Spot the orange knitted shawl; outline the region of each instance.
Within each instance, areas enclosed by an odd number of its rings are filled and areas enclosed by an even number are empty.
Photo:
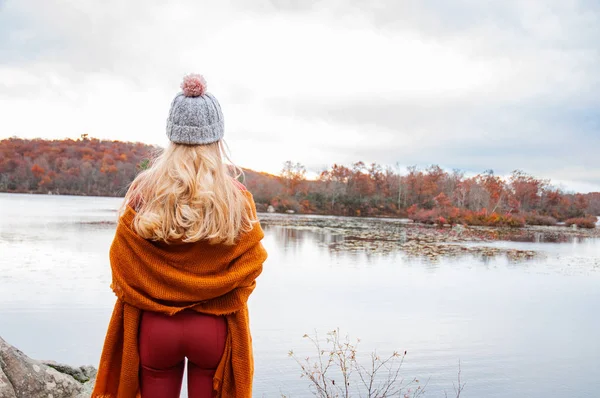
[[[141,238],[131,227],[135,212],[129,205],[119,220],[114,239],[110,249],[110,260],[113,280],[111,286],[117,298],[106,336],[92,398],[139,398],[139,381],[138,330],[141,311],[153,311],[171,315],[186,309],[226,317],[228,331],[224,353],[214,377],[213,386],[219,398],[243,398],[252,396],[253,358],[247,304],[247,299],[255,287],[255,280],[260,273],[267,254],[260,242],[263,237],[263,232],[258,222],[249,233],[242,234],[235,245],[211,245],[204,241],[191,243],[175,242],[170,245]],[[256,212],[252,195],[245,190],[254,216]]]

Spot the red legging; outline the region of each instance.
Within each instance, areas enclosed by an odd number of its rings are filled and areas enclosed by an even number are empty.
[[[172,316],[146,311],[142,313],[139,336],[140,366],[140,385],[142,398],[178,398],[180,394],[184,370],[184,359],[188,357],[188,398],[201,398],[213,396],[212,384],[214,373],[223,353],[227,331],[225,318],[186,310]]]

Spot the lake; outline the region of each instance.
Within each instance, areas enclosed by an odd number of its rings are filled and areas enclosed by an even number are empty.
[[[287,354],[292,348],[298,356],[315,355],[303,335],[318,332],[322,337],[328,331],[339,327],[342,334],[361,339],[359,349],[364,355],[376,349],[383,357],[395,350],[408,352],[400,374],[407,380],[417,377],[426,387],[426,397],[451,397],[460,367],[465,389],[461,397],[600,397],[600,241],[592,239],[574,240],[564,243],[493,242],[476,244],[538,251],[544,255],[525,261],[512,261],[502,256],[484,259],[473,256],[443,258],[433,261],[406,255],[403,251],[332,250],[332,244],[344,237],[318,225],[325,217],[307,217],[303,227],[284,222],[268,223],[269,218],[289,216],[261,215],[266,219],[264,245],[270,254],[249,304],[255,353],[255,393],[256,397],[311,396],[306,380],[300,378],[300,368]],[[74,365],[97,364],[115,297],[111,291],[108,252],[114,234],[116,214],[121,198],[0,194],[0,336],[33,358],[54,360]]]

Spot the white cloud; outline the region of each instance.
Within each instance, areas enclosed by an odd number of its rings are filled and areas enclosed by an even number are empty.
[[[513,0],[492,5],[467,0],[428,6],[424,2],[280,1],[172,1],[10,0],[0,5],[0,135],[49,138],[76,137],[85,132],[95,137],[165,144],[164,128],[168,107],[184,72],[202,72],[222,104],[226,120],[226,137],[237,164],[277,173],[285,160],[300,161],[316,172],[323,165],[335,162],[374,161],[391,164],[401,159],[411,164],[435,163],[477,171],[490,168],[505,172],[521,167],[540,174],[557,173],[556,178],[600,187],[600,176],[580,173],[569,166],[590,168],[594,146],[600,144],[599,55],[596,48],[600,30],[600,7],[584,2],[524,2]]]

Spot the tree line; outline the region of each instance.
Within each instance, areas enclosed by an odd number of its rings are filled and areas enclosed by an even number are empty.
[[[591,227],[595,224],[595,216],[600,214],[600,193],[583,194],[566,192],[552,185],[549,180],[537,178],[517,169],[507,178],[503,178],[488,170],[474,176],[467,176],[460,170],[446,171],[436,164],[423,169],[412,165],[404,170],[375,163],[367,164],[360,161],[350,165],[334,164],[322,171],[316,180],[307,180],[305,167],[301,163],[286,161],[279,176],[245,169],[245,184],[253,194],[259,210],[265,211],[270,206],[281,212],[291,211],[308,214],[328,214],[348,216],[382,216],[407,217],[423,223],[519,226],[529,224],[551,225],[561,222]],[[11,138],[0,140],[0,191],[105,196],[123,196],[129,184],[161,148],[147,144],[95,139],[84,134],[78,139],[52,140]]]
[[[9,192],[44,193],[78,195],[111,196],[124,196],[127,186],[136,176],[152,153],[160,148],[140,143],[134,143],[95,139],[83,134],[80,139],[51,140],[11,138],[0,140],[0,191]]]
[[[272,178],[253,174],[248,179],[249,188],[262,203],[267,203],[279,211],[292,210],[296,212],[353,216],[394,216],[407,217],[423,223],[515,226],[522,226],[526,224],[543,225],[554,225],[559,222],[593,228],[596,222],[596,215],[600,215],[600,193],[583,194],[566,192],[552,185],[549,180],[537,178],[517,169],[506,179],[494,174],[491,169],[469,178],[460,170],[446,171],[436,164],[423,169],[411,165],[404,173],[395,168],[357,162],[349,166],[334,164],[321,172],[317,181],[307,181],[305,166],[289,161],[284,164],[278,184],[273,182]]]

